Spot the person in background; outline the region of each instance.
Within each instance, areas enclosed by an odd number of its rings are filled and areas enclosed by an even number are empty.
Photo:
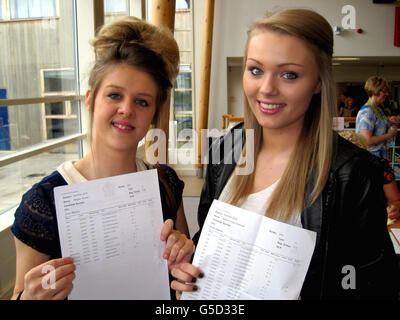
[[[395,116],[387,117],[381,108],[381,107],[389,93],[389,84],[383,77],[372,76],[366,80],[364,88],[369,98],[365,104],[358,112],[356,120],[356,132],[361,134],[365,137],[368,144],[368,150],[376,156],[388,159],[388,141],[397,135],[397,128],[399,121],[398,117]]]
[[[59,186],[141,171],[154,168],[136,156],[138,143],[143,139],[152,123],[156,124],[162,108],[170,108],[165,102],[178,72],[179,50],[173,36],[168,30],[156,27],[133,17],[127,17],[102,27],[93,43],[96,59],[90,75],[85,104],[89,111],[91,128],[89,134],[92,142],[90,151],[80,160],[66,162],[60,165],[57,170],[32,187],[23,197],[20,205],[16,210],[14,223],[11,230],[15,237],[16,255],[16,276],[14,292],[12,299],[65,299],[72,290],[75,273],[75,266],[71,257],[61,257],[61,253],[54,200],[53,189]],[[165,165],[157,165],[163,214],[165,222],[159,238],[167,243],[164,254],[170,266],[183,261],[189,261],[193,252],[193,241],[187,238],[189,234],[182,203],[183,182],[179,179],[174,170]],[[54,267],[56,272],[56,289],[45,289],[42,285],[42,269],[47,265]]]
[[[400,217],[400,194],[392,167],[391,167],[389,162],[386,158],[375,157],[376,162],[378,167],[381,167],[383,174],[383,186],[386,202],[387,215],[390,220],[398,220]],[[365,150],[368,150],[368,145],[364,136],[358,134],[354,131],[340,131],[339,135],[351,142],[357,146]]]
[[[244,123],[238,125],[232,129],[230,137],[224,136],[214,142],[210,149],[205,181],[201,195],[198,212],[198,220],[200,229],[193,239],[197,244],[209,209],[214,199],[220,200],[280,221],[317,232],[317,242],[300,295],[300,299],[396,299],[399,287],[399,270],[393,246],[388,232],[381,172],[372,161],[372,155],[340,137],[332,129],[333,117],[337,114],[334,82],[332,74],[333,35],[331,26],[321,15],[311,10],[295,9],[281,11],[257,20],[248,33],[244,62],[243,86],[246,98]],[[200,268],[189,263],[182,263],[172,268],[171,273],[176,279],[171,285],[177,292],[178,299],[183,291],[202,291],[201,283],[193,281],[201,277],[207,278]],[[224,164],[224,159],[235,160],[232,154],[238,147],[245,152],[248,143],[254,143],[254,171],[248,175],[236,175],[242,161]],[[356,280],[355,288],[348,290],[343,284],[343,269],[346,265],[355,268]],[[232,147],[232,131],[236,130],[234,137],[240,136],[237,130],[254,130],[254,141],[233,140],[234,148],[226,148],[225,143]]]
[[[350,96],[347,96],[345,99],[344,103],[344,107],[340,108],[338,115],[340,117],[356,117],[357,113],[357,110],[355,106],[354,105],[354,98]]]

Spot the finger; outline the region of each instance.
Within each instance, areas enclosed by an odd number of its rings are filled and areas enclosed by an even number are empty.
[[[183,283],[176,280],[173,280],[171,283],[171,288],[177,291],[188,292],[193,292],[198,290],[198,288],[195,284],[191,283],[187,284],[188,283]]]
[[[176,299],[179,300],[180,300],[182,295],[182,291],[176,291]]]
[[[185,272],[180,268],[178,267],[174,267],[176,268],[172,268],[171,273],[172,276],[179,281],[184,282],[196,282],[197,278]]]
[[[71,282],[70,284],[66,286],[61,290],[54,295],[51,299],[54,300],[64,300],[71,292],[73,288],[73,284]]]
[[[59,267],[64,265],[73,263],[73,258],[71,257],[64,257],[66,258],[62,258],[50,260],[32,269],[30,273],[32,277],[40,277],[44,274]]]
[[[160,236],[161,241],[166,241],[171,232],[172,232],[174,224],[172,219],[169,219],[165,221],[162,228]]]
[[[170,263],[175,262],[178,255],[180,251],[184,246],[187,238],[183,235],[180,235],[179,238],[174,244],[171,249],[171,251],[168,259]]]
[[[188,262],[180,264],[180,266],[181,270],[187,273],[196,278],[203,278],[204,276],[204,272],[203,274],[202,270]]]
[[[187,239],[184,246],[181,248],[176,258],[176,263],[180,263],[185,257],[189,257],[189,259],[194,252],[194,244],[192,240],[188,239]]]
[[[181,234],[177,231],[172,231],[166,240],[167,241],[163,256],[165,260],[166,259],[169,259],[170,254],[174,245],[180,238],[179,235]]]
[[[62,266],[56,269],[56,279],[57,281],[62,279],[65,277],[70,276],[75,274],[75,272],[76,268],[74,264],[67,264],[69,265]]]

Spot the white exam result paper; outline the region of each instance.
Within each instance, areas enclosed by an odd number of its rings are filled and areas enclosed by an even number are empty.
[[[183,292],[182,300],[242,300],[261,299],[282,300],[298,299],[314,249],[316,241],[316,233],[311,231],[280,222],[252,212],[218,201],[214,200],[209,211],[198,243],[192,265],[198,266],[204,272],[205,277],[197,280],[196,284],[200,289],[196,292]]]
[[[64,257],[70,256],[74,258],[76,277],[73,282],[74,287],[68,299],[75,300],[137,299],[170,300],[169,279],[167,262],[161,257],[166,244],[159,239],[163,221],[157,170],[144,171],[58,187],[54,191],[62,255]]]

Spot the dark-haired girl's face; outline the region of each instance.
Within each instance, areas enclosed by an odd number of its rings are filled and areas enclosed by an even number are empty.
[[[317,66],[312,51],[298,38],[269,31],[262,31],[251,37],[248,45],[247,58],[243,79],[244,90],[251,109],[260,125],[265,129],[280,129],[288,130],[292,127],[296,130],[301,129],[305,114],[309,106],[312,96],[320,91],[320,85]]]
[[[93,143],[98,147],[131,152],[133,148],[137,148],[138,143],[146,134],[156,111],[157,87],[153,79],[149,74],[124,64],[120,64],[113,67],[105,76],[100,85],[95,98],[94,107],[94,132]]]

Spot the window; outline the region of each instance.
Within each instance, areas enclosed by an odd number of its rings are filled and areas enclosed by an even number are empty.
[[[173,116],[171,117],[174,122],[175,131],[174,135],[170,134],[172,140],[169,145],[176,149],[192,149],[195,145],[187,139],[193,139],[192,131],[194,127],[193,93],[192,78],[193,72],[192,68],[193,62],[193,48],[192,15],[190,8],[190,0],[178,0],[176,3],[175,26],[175,37],[179,46],[181,64],[179,68],[179,73],[175,82],[173,93]]]
[[[79,107],[77,102],[65,101],[60,101],[56,102],[45,103],[42,105],[43,123],[43,140],[58,138],[77,132],[79,130],[78,115]],[[42,76],[43,96],[60,95],[72,95],[75,91],[75,69],[59,69],[53,70],[49,70],[42,70]]]
[[[64,160],[80,159],[80,139],[84,138],[80,126],[80,100],[78,89],[75,26],[75,0],[1,0],[3,20],[0,24],[0,32],[3,42],[8,44],[2,47],[0,63],[0,132],[0,176],[0,214],[19,203],[23,193],[42,178],[54,171]],[[43,17],[51,17],[57,15],[57,19],[39,19]],[[21,19],[15,24],[12,19]]]
[[[123,13],[127,14],[125,13],[129,12],[129,5],[128,0],[104,0],[104,8],[105,14]]]
[[[10,7],[9,5],[10,11],[10,19],[25,19],[34,18],[53,17],[57,16],[56,0],[9,0]]]
[[[190,0],[176,0],[176,9],[179,10],[186,10],[190,9]]]

